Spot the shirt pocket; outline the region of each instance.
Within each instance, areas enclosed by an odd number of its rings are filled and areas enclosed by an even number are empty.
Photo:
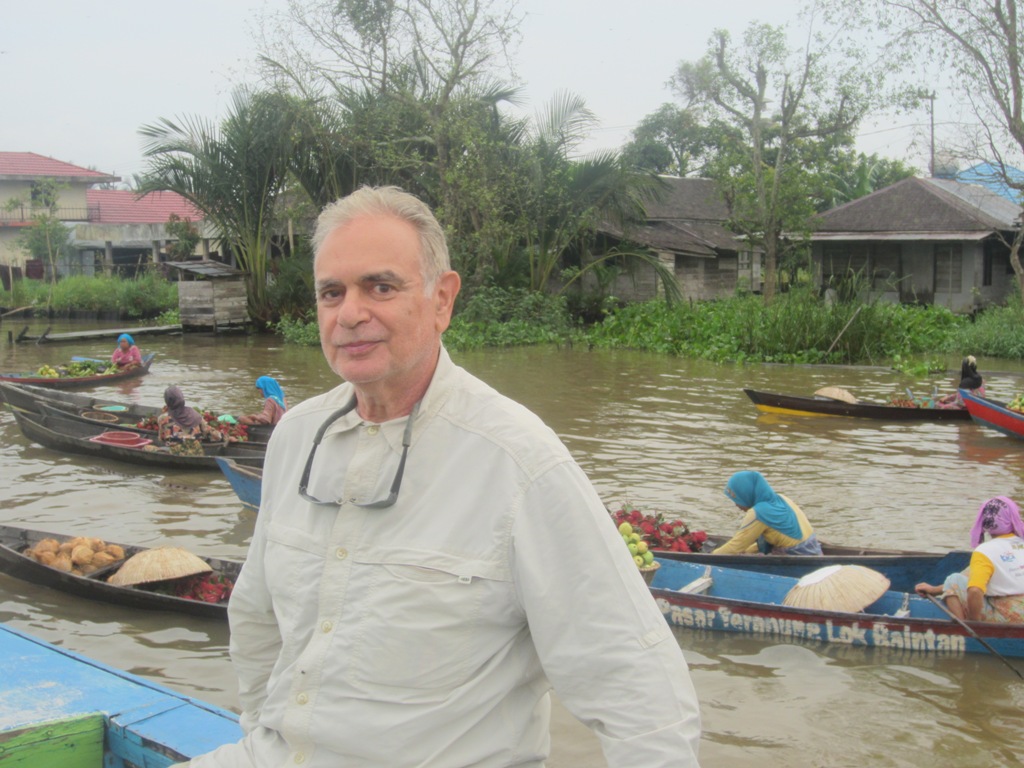
[[[307,531],[272,523],[267,526],[265,554],[265,575],[272,597],[273,607],[285,637],[294,637],[297,632],[308,632],[308,623],[314,621],[316,616],[316,597],[324,566],[325,539],[314,535]]]
[[[462,685],[511,641],[515,629],[499,626],[489,619],[497,601],[510,600],[512,592],[508,578],[490,563],[450,557],[441,553],[412,550],[377,551],[355,555],[353,585],[360,595],[356,635],[352,650],[350,673],[353,684],[375,698],[408,703],[430,703],[444,700],[453,690]]]

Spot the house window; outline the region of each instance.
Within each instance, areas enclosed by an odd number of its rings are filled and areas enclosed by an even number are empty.
[[[958,293],[962,292],[962,245],[958,243],[938,244],[934,246],[935,275],[934,282],[934,295]]]
[[[826,284],[854,277],[870,280],[873,290],[894,290],[893,285],[900,275],[901,246],[897,243],[838,243],[825,245],[823,252],[823,261],[822,274]]]
[[[875,290],[887,290],[892,291],[896,290],[896,283],[900,277],[901,246],[897,243],[875,243],[872,249],[871,263],[872,285]]]

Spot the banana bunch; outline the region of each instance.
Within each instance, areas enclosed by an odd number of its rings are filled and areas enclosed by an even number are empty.
[[[60,372],[48,365],[42,365],[37,372],[37,376],[48,378],[60,378]]]

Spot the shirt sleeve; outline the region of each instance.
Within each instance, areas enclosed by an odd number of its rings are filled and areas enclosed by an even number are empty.
[[[968,589],[971,587],[978,587],[984,594],[987,590],[987,586],[995,571],[994,565],[988,557],[979,551],[975,550],[972,554],[969,565],[968,576]]]
[[[254,424],[272,424],[274,417],[276,405],[273,400],[267,398],[264,403],[264,408],[260,413],[250,415],[249,418]]]
[[[696,768],[700,728],[699,706],[686,663],[674,634],[661,613],[609,515],[584,474],[576,465],[565,461],[529,485],[513,525],[513,571],[517,597],[527,617],[530,631],[545,673],[566,708],[598,736],[609,768]]]
[[[747,552],[756,551],[756,542],[759,537],[769,530],[764,524],[757,520],[755,512],[751,509],[746,512],[739,529],[729,541],[714,550],[712,554],[742,554]]]

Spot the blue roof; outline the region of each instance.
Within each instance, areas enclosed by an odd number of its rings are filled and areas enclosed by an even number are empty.
[[[1022,204],[1022,195],[1021,191],[1008,187],[1002,170],[999,166],[987,163],[981,163],[957,173],[954,178],[958,182],[980,185],[1016,204]],[[1024,186],[1024,171],[1010,166],[1005,166],[1005,173],[1008,178]]]

